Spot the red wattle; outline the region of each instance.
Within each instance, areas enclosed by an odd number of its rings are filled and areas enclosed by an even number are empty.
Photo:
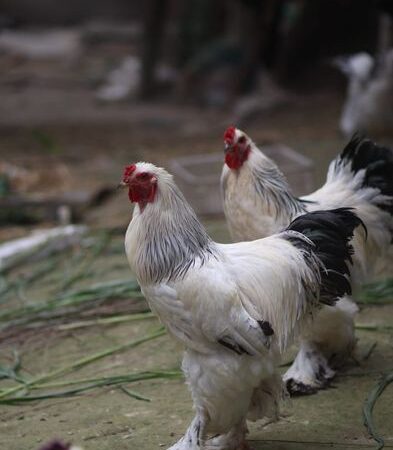
[[[246,151],[241,152],[238,148],[234,148],[234,151],[228,151],[225,155],[225,161],[229,168],[234,170],[238,170],[248,158],[250,152],[250,148],[249,146],[244,150]]]
[[[155,196],[157,188],[157,183],[147,185],[138,184],[130,185],[128,195],[131,202],[146,205],[146,203],[150,203],[154,201]]]
[[[238,159],[237,155],[231,152],[232,153],[227,153],[225,156],[225,161],[229,168],[232,169],[236,170],[240,168],[241,167],[241,163],[239,157]]]
[[[131,202],[134,203],[138,202],[137,196],[136,195],[133,189],[130,187],[128,192],[128,196]]]

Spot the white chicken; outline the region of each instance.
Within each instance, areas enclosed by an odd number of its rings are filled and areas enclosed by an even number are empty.
[[[170,450],[238,450],[246,448],[246,417],[255,420],[265,416],[276,417],[279,398],[282,394],[282,382],[276,371],[279,355],[319,303],[333,304],[336,299],[350,291],[348,262],[352,251],[349,241],[360,220],[348,209],[310,213],[297,219],[285,230],[273,236],[252,242],[229,244],[219,244],[212,241],[168,172],[149,163],[140,162],[125,169],[122,184],[129,189],[129,201],[137,203],[125,239],[125,248],[129,263],[152,310],[156,313],[171,335],[186,347],[182,366],[194,400],[195,416],[186,433]]]
[[[367,53],[358,53],[346,58],[340,57],[335,60],[336,64],[348,78],[348,82],[347,97],[344,104],[340,120],[340,129],[345,136],[350,137],[355,131],[369,132],[391,132],[393,125],[393,49],[384,53],[377,60]]]
[[[310,211],[343,207],[355,208],[368,230],[367,241],[361,229],[356,232],[353,244],[355,250],[352,276],[356,287],[377,275],[391,274],[393,263],[392,233],[393,227],[393,154],[390,150],[355,136],[347,145],[339,156],[330,164],[326,183],[316,192],[301,198],[293,196],[285,178],[273,161],[264,155],[247,135],[238,129],[231,127],[225,133],[225,160],[221,180],[224,210],[231,235],[234,241],[247,241],[272,235],[287,226],[295,217]],[[333,307],[324,307],[308,331],[303,331],[299,352],[293,364],[284,377],[289,391],[294,394],[308,394],[326,386],[335,373],[333,369],[345,360],[351,352],[355,344],[354,327],[354,317],[358,307],[348,298],[344,298]]]

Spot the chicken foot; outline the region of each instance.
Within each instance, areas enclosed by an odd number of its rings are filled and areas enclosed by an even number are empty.
[[[245,421],[243,421],[226,433],[207,438],[206,431],[208,420],[202,415],[196,415],[183,437],[175,444],[167,450],[248,450],[249,447],[245,439],[245,437],[248,431]]]
[[[355,345],[354,322],[354,317],[358,309],[354,302],[348,297],[343,297],[334,307],[326,306],[321,309],[308,329],[302,336],[300,349],[293,363],[284,376],[284,381],[288,391],[292,395],[307,395],[316,393],[320,389],[326,388],[335,374],[335,370],[346,361],[353,351]]]

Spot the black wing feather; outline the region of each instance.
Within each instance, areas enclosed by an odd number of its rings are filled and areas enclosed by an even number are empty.
[[[308,242],[294,234],[288,233],[284,237],[297,247],[303,250],[306,260],[311,261],[311,256],[313,252],[322,263],[319,269],[320,273],[320,302],[331,305],[339,298],[346,294],[352,293],[349,278],[350,271],[348,265],[352,260],[353,249],[350,244],[355,228],[360,225],[367,231],[363,223],[350,208],[340,208],[335,210],[323,211],[317,211],[300,216],[290,224],[286,231],[295,231],[302,234],[308,238]]]

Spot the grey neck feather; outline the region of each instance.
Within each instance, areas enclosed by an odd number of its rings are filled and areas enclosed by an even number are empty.
[[[146,283],[156,283],[164,281],[174,281],[185,276],[188,270],[197,264],[201,266],[211,257],[216,257],[217,252],[215,244],[210,238],[191,207],[174,183],[165,187],[165,194],[160,193],[157,201],[147,205],[144,211],[140,213],[138,220],[140,220],[139,242],[135,262],[138,277]]]
[[[256,190],[266,203],[269,209],[274,208],[276,213],[276,218],[281,218],[288,215],[288,219],[291,220],[299,214],[306,212],[306,208],[300,200],[293,196],[285,178],[274,162],[261,153],[258,148],[258,150],[264,159],[263,164],[256,164],[251,167],[251,172],[253,176]]]

